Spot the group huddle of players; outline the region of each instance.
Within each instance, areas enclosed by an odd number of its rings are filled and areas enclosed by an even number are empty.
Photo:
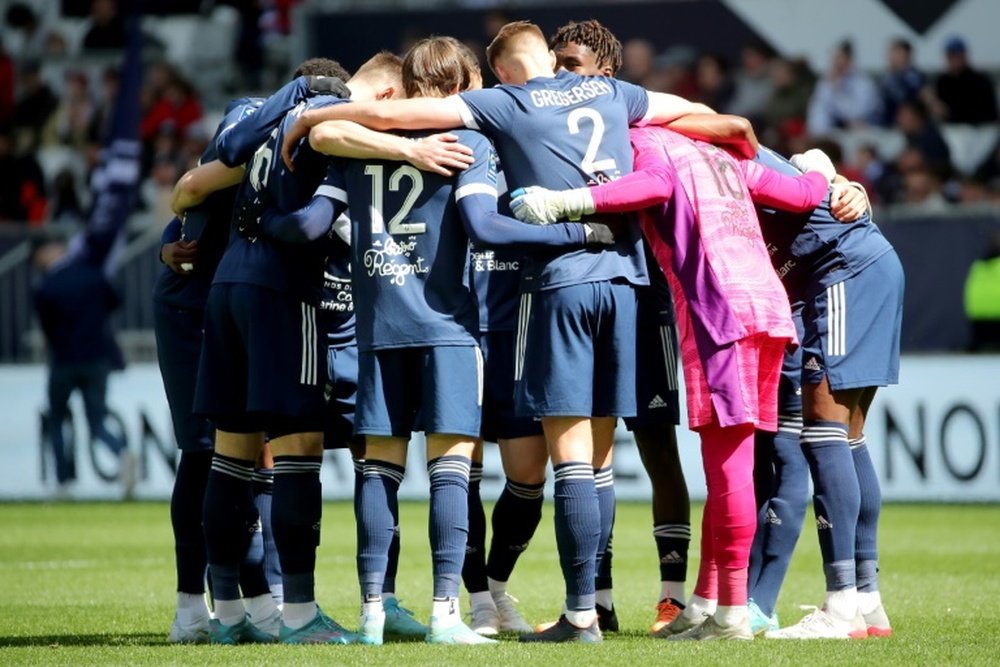
[[[477,56],[452,37],[422,39],[403,58],[379,52],[351,76],[334,60],[306,60],[289,83],[269,98],[234,100],[201,161],[175,188],[175,218],[164,232],[161,258],[166,265],[154,293],[158,354],[181,454],[171,506],[177,557],[178,601],[171,642],[380,644],[394,637],[422,637],[432,644],[485,644],[507,631],[528,642],[597,642],[618,628],[611,592],[613,514],[612,441],[619,416],[633,434],[653,485],[654,536],[660,561],[661,591],[652,636],[673,640],[860,637],[892,633],[878,593],[876,531],[881,498],[862,430],[875,388],[897,382],[903,276],[896,255],[871,221],[864,190],[836,175],[827,157],[811,151],[789,161],[758,145],[748,121],[614,79],[621,62],[620,42],[598,22],[588,21],[563,26],[549,43],[533,23],[514,22],[501,29],[485,54],[501,85],[484,90]],[[360,620],[357,632],[345,629],[317,607],[313,583],[321,515],[320,469],[324,449],[346,447],[354,456]],[[433,595],[429,624],[422,624],[394,597],[399,538],[397,496],[413,431],[426,434]],[[505,586],[540,522],[546,466],[554,470],[554,522],[567,599],[558,621],[533,627],[521,619]],[[805,517],[810,474],[826,583],[825,604],[797,623],[780,629],[774,606]],[[697,583],[690,598],[685,591],[691,509],[676,447],[678,355],[683,364],[690,426],[700,434],[708,489]],[[489,547],[480,490],[483,440],[498,442],[507,482],[493,512]],[[458,611],[462,583],[469,593],[470,623]],[[210,615],[203,596],[206,567],[214,606]]]

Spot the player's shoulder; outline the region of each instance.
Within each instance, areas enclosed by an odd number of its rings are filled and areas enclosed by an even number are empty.
[[[315,96],[308,98],[304,102],[304,109],[313,109],[331,106],[338,104],[351,102],[349,101],[333,95],[315,95]]]
[[[477,130],[467,129],[457,129],[450,132],[457,136],[460,143],[472,149],[475,153],[493,151],[493,144],[486,136]]]

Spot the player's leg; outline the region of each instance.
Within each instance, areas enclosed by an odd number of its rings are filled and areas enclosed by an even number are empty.
[[[480,491],[483,469],[483,439],[476,439],[471,459],[468,494],[468,536],[462,572],[464,586],[469,595],[470,604],[474,617],[476,609],[495,609],[489,590],[486,569],[486,518]],[[472,625],[476,625],[474,618]]]
[[[269,590],[276,604],[280,606],[283,602],[283,588],[281,574],[280,562],[273,534],[272,516],[274,471],[273,470],[273,456],[270,451],[269,443],[265,443],[263,454],[254,473],[253,481],[254,497],[260,518],[261,528],[262,563]]]
[[[108,410],[106,401],[108,377],[110,373],[110,366],[104,363],[85,364],[80,367],[78,380],[91,438],[96,439],[105,445],[118,459],[118,481],[122,485],[124,498],[132,498],[136,481],[135,459],[127,447],[123,435],[112,433],[106,425]]]
[[[280,634],[282,619],[279,607],[283,602],[283,589],[279,558],[273,536],[272,516],[273,484],[273,460],[269,443],[265,441],[251,480],[254,503],[258,514],[258,521],[242,566],[240,585],[249,619],[255,626],[276,637]]]
[[[599,626],[602,632],[618,632],[619,625],[613,602],[613,588],[612,567],[613,561],[612,542],[616,503],[613,480],[613,444],[616,422],[615,418],[600,417],[592,419],[592,429],[595,452],[594,457],[594,474],[601,520],[601,533],[596,556],[595,597],[595,608],[598,614]]]
[[[50,365],[47,389],[49,406],[48,415],[48,425],[49,441],[51,445],[55,464],[56,480],[61,490],[74,478],[70,456],[66,449],[66,443],[63,431],[64,423],[69,413],[68,403],[74,387],[71,369],[64,365],[54,362]]]
[[[877,474],[864,436],[864,425],[867,413],[876,392],[876,387],[866,389],[860,400],[858,408],[852,415],[849,436],[849,440],[859,484],[861,499],[856,536],[856,573],[859,603],[859,608],[864,618],[869,636],[891,636],[892,628],[882,603],[878,580],[878,558],[877,535],[881,504],[881,490]]]

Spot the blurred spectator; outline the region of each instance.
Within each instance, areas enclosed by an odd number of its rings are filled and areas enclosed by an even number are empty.
[[[971,67],[965,42],[961,38],[955,37],[947,42],[945,49],[947,67],[945,72],[937,79],[936,86],[937,105],[935,112],[942,121],[952,123],[982,124],[997,121],[998,115],[996,93],[989,78]]]
[[[5,18],[6,23],[10,30],[7,35],[11,51],[20,59],[40,60],[44,56],[45,50],[44,46],[45,36],[41,20],[34,10],[27,4],[20,2],[15,2],[8,7]]]
[[[855,168],[861,174],[860,182],[866,185],[870,199],[874,202],[882,199],[887,171],[887,167],[873,144],[864,144],[858,148],[855,158]]]
[[[683,44],[677,44],[669,48],[654,59],[652,72],[647,76],[644,85],[651,90],[673,94],[690,99],[697,95],[697,88],[693,68],[696,58],[696,52],[690,47]]]
[[[85,212],[79,198],[75,174],[71,169],[65,168],[57,173],[52,183],[52,193],[50,198],[48,218],[49,222],[64,225],[72,225],[83,224],[85,220],[84,216]]]
[[[896,118],[896,124],[906,139],[907,146],[918,149],[924,157],[928,166],[941,174],[946,174],[950,166],[950,152],[949,148],[936,124],[931,120],[925,107],[920,101],[906,101],[899,105]]]
[[[31,225],[39,225],[44,222],[46,211],[45,184],[42,170],[32,154],[16,155],[13,138],[9,128],[0,128],[0,174],[4,174],[0,181],[0,223],[27,223]]]
[[[114,67],[107,67],[102,74],[100,90],[91,123],[89,136],[92,143],[99,143],[107,133],[110,125],[112,112],[119,89],[119,70]]]
[[[119,13],[116,0],[93,0],[91,7],[90,20],[90,25],[83,39],[83,49],[96,51],[114,49],[124,49],[126,42],[126,27],[124,17]]]
[[[12,59],[6,51],[2,42],[0,42],[0,125],[7,125],[12,122],[14,113],[14,106],[15,84],[14,64]]]
[[[41,131],[58,105],[58,99],[41,77],[39,65],[35,60],[22,65],[19,80],[20,94],[15,106],[14,119],[15,130],[18,134],[19,149],[34,150],[38,147]]]
[[[1000,351],[1000,236],[994,236],[982,258],[973,262],[967,275],[964,288],[964,303],[966,315],[972,326],[972,334],[969,349],[973,351]]]
[[[799,59],[792,61],[777,57],[771,65],[771,77],[773,92],[763,110],[763,119],[766,125],[777,130],[784,139],[804,134],[806,113],[815,82],[815,78],[804,59]]]
[[[889,47],[887,58],[888,70],[882,78],[880,83],[883,111],[883,125],[892,126],[896,121],[896,113],[898,108],[903,102],[918,101],[927,83],[927,77],[912,64],[912,46],[909,41],[902,38],[897,38],[892,41]]]
[[[975,178],[980,181],[987,184],[993,191],[1000,192],[1000,139],[999,137],[990,154],[985,160],[977,169],[975,173]]]
[[[835,129],[862,127],[878,122],[880,118],[881,104],[877,87],[869,77],[854,68],[853,47],[850,41],[844,40],[835,50],[830,70],[818,83],[810,103],[807,118],[807,131],[813,135],[824,135]]]
[[[181,137],[191,124],[201,119],[202,115],[201,105],[193,88],[175,72],[172,72],[158,96],[152,102],[141,121],[140,136],[144,142],[151,142],[163,126],[169,123]]]
[[[149,177],[141,184],[140,193],[144,206],[150,214],[149,219],[154,220],[161,220],[170,219],[172,215],[171,203],[172,199],[173,187],[181,175],[175,154],[160,153],[156,155],[153,161]]]
[[[720,110],[757,120],[761,117],[774,90],[770,72],[770,64],[775,52],[771,48],[762,42],[745,45],[741,51],[741,66],[734,76],[735,91],[733,99],[728,108]]]
[[[973,177],[974,178],[964,178],[957,183],[957,201],[962,204],[969,204],[974,205],[979,204],[990,203],[992,199],[990,190],[986,183]]]
[[[66,145],[82,151],[91,139],[90,131],[95,113],[95,105],[90,93],[89,84],[86,74],[80,71],[67,72],[66,83],[61,101],[43,131],[42,143],[48,145]]]
[[[697,89],[696,100],[716,110],[727,109],[734,95],[734,85],[729,75],[727,61],[719,54],[704,54],[698,58],[695,70],[695,78]]]
[[[623,65],[619,74],[619,78],[642,86],[652,73],[655,51],[652,43],[647,40],[639,38],[634,38],[625,42],[623,49]]]
[[[949,205],[944,195],[944,190],[942,182],[938,175],[931,169],[925,166],[905,172],[903,176],[904,194],[904,203],[918,209],[924,213],[940,213],[948,210]]]

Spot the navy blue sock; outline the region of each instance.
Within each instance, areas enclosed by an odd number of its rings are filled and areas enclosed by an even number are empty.
[[[595,608],[596,555],[601,536],[601,518],[593,470],[588,462],[565,462],[554,467],[555,531],[561,566],[567,590],[566,609],[573,611],[583,611]]]
[[[385,583],[390,550],[398,522],[398,489],[405,472],[405,468],[388,462],[366,459],[363,465],[362,478],[357,509],[358,519],[357,524],[358,538],[357,567],[362,597],[379,596],[386,590]]]
[[[527,548],[541,519],[544,496],[544,482],[539,484],[522,484],[507,478],[505,486],[494,508],[491,519],[492,535],[487,564],[487,575],[491,580],[507,582],[519,557]]]
[[[429,531],[432,553],[434,577],[433,596],[438,599],[458,597],[462,568],[468,536],[468,492],[471,461],[468,457],[447,455],[428,461],[427,465],[430,484],[430,502]]]
[[[608,590],[613,587],[612,574],[612,535],[615,516],[615,496],[612,467],[594,469],[594,476],[600,514],[600,526],[601,530],[596,557],[596,568],[595,589],[600,590]]]
[[[264,551],[263,536],[260,519],[255,496],[255,511],[258,515],[247,549],[240,567],[240,589],[244,598],[251,598],[270,593],[269,587],[264,568]]]
[[[685,582],[686,578],[688,554],[691,537],[690,523],[664,523],[654,525],[653,530],[659,561],[660,581]]]
[[[274,461],[273,496],[271,518],[274,537],[281,564],[284,602],[295,603],[307,603],[315,600],[314,587],[314,574],[317,548],[320,541],[320,528],[322,512],[321,484],[319,479],[322,457],[302,456],[275,456]]]
[[[820,547],[823,560],[827,591],[835,591],[855,587],[855,549],[856,529],[861,501],[858,480],[847,438],[847,424],[818,420],[805,420],[801,437],[801,447],[810,467],[814,489],[813,501]]]
[[[172,529],[174,534],[177,581],[177,592],[193,594],[204,594],[207,563],[204,532],[202,528],[202,516],[207,483],[212,461],[212,450],[198,451],[182,451],[176,472],[170,507]]]
[[[877,531],[881,505],[881,493],[879,481],[863,434],[860,438],[851,440],[850,445],[860,490],[861,500],[856,535],[856,567],[857,587],[860,592],[874,592],[878,590],[878,564]]]
[[[466,590],[470,593],[482,592],[488,590],[486,567],[486,518],[480,493],[480,489],[482,477],[482,463],[472,462],[470,470],[468,500],[468,518],[469,530],[464,562],[462,570],[462,577]]]
[[[273,490],[273,469],[267,468],[257,468],[252,479],[254,491],[254,498],[260,517],[263,552],[263,561],[264,573],[271,593],[277,605],[283,602],[283,587],[281,567],[273,532],[272,520]]]
[[[206,487],[203,516],[206,550],[214,598],[220,600],[240,600],[239,581],[240,564],[244,556],[257,519],[257,512],[252,499],[251,479],[254,461],[234,458],[214,453]]]
[[[808,502],[809,488],[809,467],[800,445],[800,435],[802,428],[801,416],[780,415],[778,422],[778,431],[771,440],[774,475],[774,492],[761,507],[751,555],[749,579],[749,595],[767,616],[772,614],[802,528]]]

